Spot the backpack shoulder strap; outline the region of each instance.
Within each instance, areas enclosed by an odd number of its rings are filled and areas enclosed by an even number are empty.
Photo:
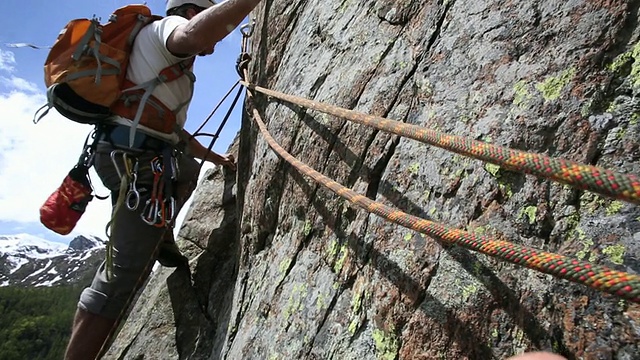
[[[127,103],[127,93],[132,93],[137,97],[139,96],[138,106],[135,115],[132,119],[133,122],[130,128],[130,146],[132,146],[135,138],[135,134],[142,118],[146,104],[152,96],[152,92],[159,84],[173,81],[183,76],[187,76],[190,81],[190,97],[176,108],[172,110],[171,119],[175,124],[175,115],[185,106],[190,102],[193,96],[195,77],[191,69],[196,58],[193,57],[172,65],[171,65],[160,71],[157,77],[146,82],[122,90],[123,95],[119,101]]]

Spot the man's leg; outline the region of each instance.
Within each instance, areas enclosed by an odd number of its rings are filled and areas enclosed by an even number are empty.
[[[64,360],[87,360],[96,358],[102,347],[105,340],[115,324],[115,319],[111,319],[96,315],[80,308],[77,308],[72,327],[72,334],[68,344]],[[90,337],[86,336],[90,333]]]
[[[70,360],[80,359],[82,360],[95,359],[100,349],[107,340],[117,321],[126,312],[131,300],[150,274],[154,262],[159,241],[169,229],[152,226],[144,222],[141,216],[146,202],[150,197],[149,191],[142,191],[140,205],[136,211],[130,211],[122,203],[117,210],[117,192],[119,185],[119,179],[110,158],[110,151],[97,154],[95,168],[104,184],[112,190],[112,201],[115,209],[112,221],[110,241],[113,247],[112,266],[111,273],[107,274],[107,265],[104,261],[98,269],[90,286],[83,291],[81,295],[65,359]],[[147,174],[139,174],[139,188],[151,188],[144,185],[151,176]]]

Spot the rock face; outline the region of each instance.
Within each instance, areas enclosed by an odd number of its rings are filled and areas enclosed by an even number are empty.
[[[466,250],[448,246],[367,213],[314,183],[274,154],[250,117],[244,119],[239,139],[239,170],[236,176],[213,171],[201,184],[181,232],[180,246],[191,257],[192,275],[162,269],[153,275],[107,358],[141,359],[502,359],[517,353],[539,349],[553,351],[571,359],[637,359],[640,353],[640,306],[591,289]],[[254,82],[264,87],[449,133],[628,173],[640,174],[640,102],[639,1],[442,1],[394,0],[360,1],[264,1],[255,15],[257,22],[251,48],[253,59],[250,68]],[[640,209],[636,206],[494,166],[413,141],[258,95],[255,105],[266,121],[273,137],[294,156],[325,175],[363,195],[416,216],[633,273],[640,273]]]

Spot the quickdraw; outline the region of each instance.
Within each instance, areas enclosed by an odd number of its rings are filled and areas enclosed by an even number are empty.
[[[171,223],[176,214],[176,202],[174,197],[169,193],[164,191],[169,187],[165,180],[165,165],[162,157],[159,156],[152,159],[150,162],[151,169],[153,173],[153,182],[151,196],[146,202],[140,218],[147,224],[158,227],[164,227]],[[172,155],[169,161],[171,168],[171,174],[167,180],[172,181],[177,178],[177,162]]]

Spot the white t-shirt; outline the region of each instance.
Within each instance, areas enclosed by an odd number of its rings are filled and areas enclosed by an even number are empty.
[[[155,21],[141,29],[134,42],[127,73],[127,79],[136,84],[141,84],[154,78],[165,68],[186,59],[175,56],[168,50],[166,44],[169,37],[178,25],[189,22],[185,18],[178,16],[168,16],[160,20]],[[173,111],[192,96],[192,82],[187,76],[183,76],[173,81],[159,84],[151,94]],[[139,124],[136,130],[141,131],[166,140],[175,144],[179,141],[177,134],[168,135],[155,131]],[[176,115],[177,125],[183,129],[189,104],[186,104]],[[116,116],[114,122],[124,125],[131,125],[133,119],[126,119]]]

